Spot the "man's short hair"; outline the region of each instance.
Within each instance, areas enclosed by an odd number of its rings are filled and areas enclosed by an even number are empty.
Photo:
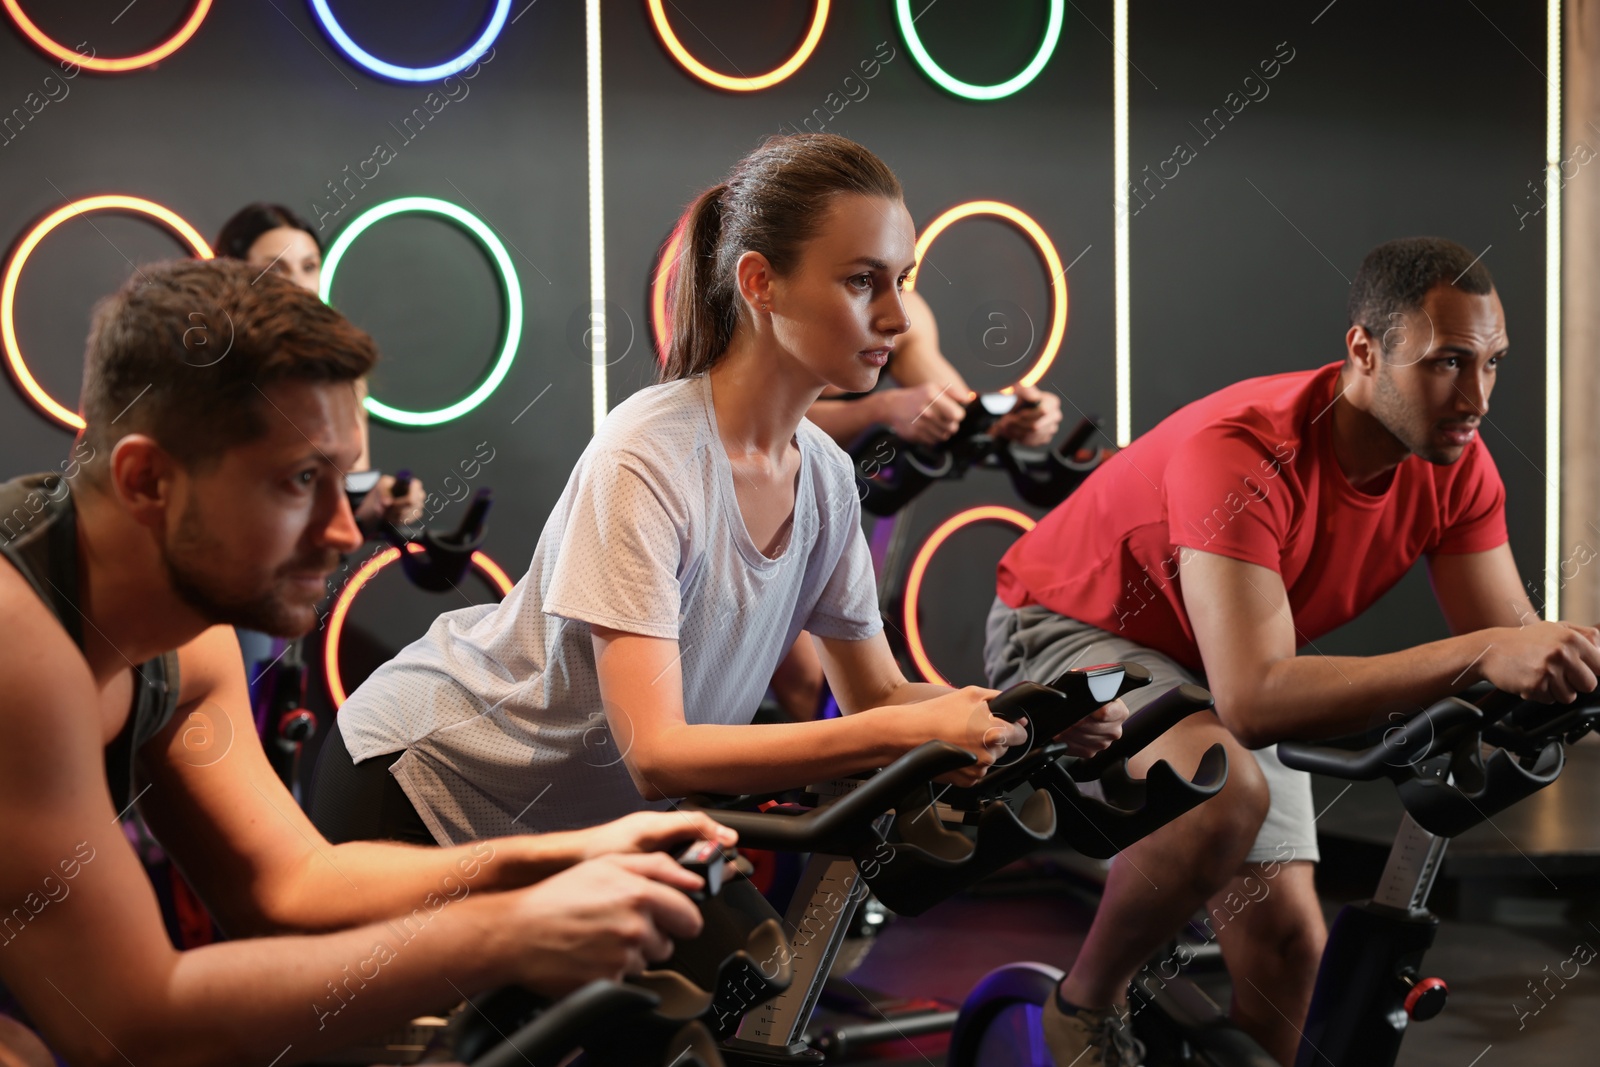
[[[1394,324],[1393,314],[1419,310],[1427,293],[1439,284],[1448,284],[1468,294],[1486,295],[1495,289],[1492,277],[1480,258],[1455,242],[1435,237],[1412,237],[1389,241],[1374,248],[1366,256],[1351,286],[1348,301],[1350,324],[1363,326],[1377,339]]]
[[[117,441],[131,433],[147,434],[182,463],[192,468],[219,459],[226,450],[258,438],[267,432],[265,387],[284,381],[353,382],[369,373],[378,356],[374,340],[313,294],[281,276],[229,260],[182,260],[141,267],[120,290],[97,303],[87,343],[81,402],[85,437],[98,454],[108,455]]]

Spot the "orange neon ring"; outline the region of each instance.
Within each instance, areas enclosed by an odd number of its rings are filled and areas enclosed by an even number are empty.
[[[0,0],[20,30],[39,48],[57,59],[86,69],[111,73],[128,71],[157,63],[182,47],[195,33],[211,8],[213,0],[197,0],[187,20],[170,38],[148,51],[131,56],[116,58],[102,58],[87,56],[67,48],[43,32],[23,11],[20,0]]]
[[[668,292],[682,239],[682,225],[675,228],[660,252],[650,291],[650,320],[659,362],[665,366],[668,355],[671,338],[670,315],[667,305]]]
[[[977,522],[994,521],[1009,523],[1027,532],[1034,528],[1036,521],[1022,512],[1005,506],[985,505],[959,512],[936,528],[918,551],[910,567],[904,596],[903,619],[908,646],[915,665],[926,681],[947,686],[951,685],[933,665],[924,646],[917,616],[921,587],[927,569],[935,552],[957,530]]]
[[[649,12],[662,43],[686,71],[710,85],[726,90],[739,92],[758,91],[774,85],[790,76],[808,60],[819,42],[829,13],[830,0],[817,0],[812,22],[803,41],[795,53],[781,65],[768,73],[747,77],[726,75],[711,69],[694,57],[679,40],[668,21],[663,8],[663,0],[648,0]]]
[[[336,598],[329,617],[324,647],[325,678],[329,695],[337,710],[349,697],[343,685],[338,658],[345,621],[357,593],[382,569],[399,558],[399,548],[390,546],[366,560],[340,591]],[[501,567],[483,552],[475,551],[470,560],[477,572],[497,588],[502,598],[510,593],[515,584]],[[407,544],[408,551],[415,553],[424,551],[420,544]]]
[[[27,233],[11,256],[0,289],[0,339],[11,371],[22,390],[47,415],[75,431],[86,425],[81,416],[58,402],[47,393],[28,369],[20,349],[15,327],[15,299],[18,282],[27,259],[46,235],[69,218],[95,211],[120,211],[144,215],[164,225],[187,243],[199,259],[209,259],[215,256],[204,238],[184,219],[169,209],[142,198],[114,194],[91,197],[70,203],[50,214]]]
[[[995,216],[1013,224],[1033,241],[1050,275],[1052,298],[1051,325],[1045,344],[1033,367],[1014,385],[1002,391],[1006,393],[1019,386],[1032,386],[1042,379],[1059,351],[1065,334],[1068,308],[1068,294],[1064,268],[1053,244],[1043,229],[1029,216],[1013,206],[997,201],[980,200],[957,205],[937,217],[921,234],[914,249],[917,265],[907,277],[905,289],[913,289],[921,263],[933,241],[949,226],[960,220],[977,215]]]

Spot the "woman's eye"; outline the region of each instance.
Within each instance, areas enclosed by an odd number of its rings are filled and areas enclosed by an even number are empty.
[[[295,484],[301,487],[308,487],[314,484],[316,477],[316,471],[312,469],[308,469],[295,475]]]
[[[870,288],[872,283],[871,276],[866,274],[855,276],[851,280],[851,284],[863,289]]]

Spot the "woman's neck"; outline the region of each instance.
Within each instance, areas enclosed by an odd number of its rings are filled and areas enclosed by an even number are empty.
[[[793,361],[740,331],[721,360],[708,373],[720,435],[730,454],[766,453],[775,460],[781,457],[794,437],[799,423],[820,394],[823,384]]]

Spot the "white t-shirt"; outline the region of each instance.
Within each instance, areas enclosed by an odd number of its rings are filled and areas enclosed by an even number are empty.
[[[336,720],[354,761],[405,750],[390,770],[440,843],[585,827],[668,802],[647,803],[634,786],[603,712],[591,640],[591,624],[680,642],[684,716],[689,724],[749,724],[776,665],[802,629],[822,637],[862,641],[881,630],[875,581],[849,458],[823,431],[802,419],[795,438],[800,454],[793,527],[782,554],[769,559],[752,543],[737,503],[731,466],[717,431],[709,379],[701,377],[646,387],[613,410],[582,455],[542,532],[528,572],[503,602],[448,612],[352,693]]]

